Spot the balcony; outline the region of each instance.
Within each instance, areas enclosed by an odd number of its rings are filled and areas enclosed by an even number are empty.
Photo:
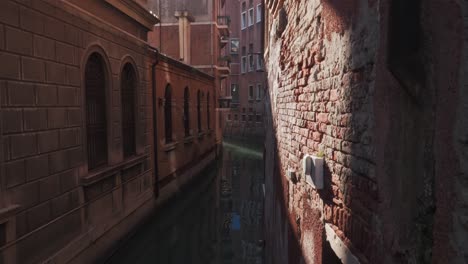
[[[229,31],[229,27],[231,20],[229,16],[218,16],[217,19],[217,26],[219,30],[222,37],[229,37],[230,33]]]
[[[231,71],[230,66],[231,59],[230,56],[223,56],[225,57],[220,57],[218,60],[218,71],[221,78],[222,79],[226,78],[230,75]]]
[[[220,48],[224,48],[229,42],[229,38],[227,37],[222,36],[220,39]]]
[[[227,109],[231,108],[231,106],[232,96],[223,96],[225,97],[221,97],[218,99],[219,103],[219,108],[222,109]]]

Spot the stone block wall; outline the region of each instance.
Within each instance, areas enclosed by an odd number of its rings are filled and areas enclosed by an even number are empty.
[[[101,262],[115,245],[161,203],[157,198],[158,176],[153,169],[155,148],[160,150],[153,137],[153,88],[161,88],[152,84],[152,66],[157,61],[156,54],[146,42],[148,28],[126,15],[128,10],[117,9],[110,1],[66,1],[38,0],[28,1],[6,0],[0,4],[0,93],[1,119],[0,226],[0,263],[35,263],[46,261],[53,263],[86,263]],[[103,61],[105,85],[108,156],[107,165],[94,170],[88,170],[86,119],[85,66],[91,54],[99,54]],[[123,67],[128,64],[132,66],[136,75],[134,91],[135,103],[135,155],[125,158],[123,149],[121,79]],[[187,80],[196,76],[193,68],[187,66],[176,72],[169,73],[173,77],[183,75]],[[205,153],[213,149],[214,141],[206,139],[201,149]],[[204,78],[203,89],[207,90],[214,85],[210,76]],[[194,163],[173,165],[181,171],[189,170]],[[125,8],[136,8],[138,12],[146,12],[141,7],[130,4]],[[217,126],[214,117],[211,126]],[[156,123],[163,123],[159,116]],[[147,20],[144,15],[140,22]],[[187,159],[197,159],[196,155]],[[203,169],[205,162],[197,170]],[[149,24],[157,22],[150,19]]]
[[[421,19],[415,26],[422,28],[419,39],[423,44],[418,55],[421,61],[422,84],[405,82],[390,65],[391,29],[396,23],[390,14],[393,1],[306,1],[266,0],[266,52],[268,79],[267,125],[265,146],[267,263],[342,263],[358,263],[441,263],[466,261],[466,251],[458,247],[463,244],[456,234],[464,234],[468,230],[460,225],[467,211],[459,210],[456,218],[451,204],[466,187],[455,188],[453,182],[463,169],[459,164],[465,158],[454,155],[459,146],[457,122],[467,113],[456,107],[464,102],[456,96],[462,89],[460,72],[464,69],[459,57],[463,54],[461,33],[462,21],[462,3],[431,1],[422,3],[414,16]],[[307,183],[302,172],[302,160],[305,154],[321,155],[325,158],[324,177],[324,189],[317,190]],[[438,8],[451,16],[446,23],[438,19],[432,20]],[[295,171],[296,179],[288,179],[288,171]]]

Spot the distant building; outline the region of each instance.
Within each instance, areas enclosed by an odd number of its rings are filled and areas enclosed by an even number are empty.
[[[154,31],[149,34],[149,41],[151,45],[155,47],[163,54],[180,61],[197,69],[211,75],[215,78],[216,93],[211,94],[217,107],[221,88],[225,86],[226,80],[230,73],[230,61],[228,57],[224,55],[223,50],[228,42],[230,32],[229,27],[231,20],[224,10],[225,0],[147,0],[150,9],[154,11],[161,18],[161,23],[155,26]],[[216,134],[217,142],[221,141],[222,133],[219,113],[219,109],[217,109],[216,120],[218,125],[215,130]]]
[[[263,46],[264,19],[263,14],[263,0],[226,1],[225,12],[231,16],[231,33],[225,55],[231,59],[231,73],[225,84],[221,90],[221,97],[229,110],[224,112],[224,135],[227,137],[245,137],[249,138],[263,137],[264,133],[264,95],[266,87],[266,76],[264,71]]]

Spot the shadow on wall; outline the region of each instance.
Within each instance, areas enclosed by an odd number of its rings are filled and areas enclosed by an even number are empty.
[[[430,17],[426,9],[435,4],[427,3],[423,6],[405,1],[349,1],[327,0],[323,1],[285,1],[270,17],[267,66],[269,91],[266,104],[265,174],[266,196],[265,201],[266,263],[340,263],[340,259],[356,257],[362,263],[429,263],[432,258],[434,209],[436,205],[435,196],[434,142],[436,105],[435,95],[437,88],[433,81],[438,77],[427,75],[436,67],[426,54],[438,53],[435,47],[418,45],[425,42],[422,25],[425,17]],[[315,190],[304,181],[301,165],[304,154],[316,154],[322,151],[325,157],[324,190]],[[401,77],[399,67],[413,66],[419,62],[423,71]],[[329,226],[348,249],[336,250],[337,240],[329,244],[330,237],[324,226]],[[416,43],[408,50],[402,49],[401,43],[415,31],[413,38]],[[388,54],[401,55],[401,60],[391,66],[388,62]],[[297,181],[288,180],[287,170],[296,171]],[[424,96],[415,101],[413,96],[424,88]],[[456,65],[440,71],[457,72]],[[275,6],[268,1],[266,5]]]

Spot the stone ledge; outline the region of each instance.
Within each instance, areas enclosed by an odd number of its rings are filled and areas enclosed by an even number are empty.
[[[124,170],[144,161],[148,156],[149,155],[139,155],[124,161],[120,163],[115,165],[111,165],[93,172],[89,173],[87,177],[81,178],[81,181],[82,185],[87,186],[92,185],[92,184],[102,180],[116,174],[119,170]]]
[[[176,148],[178,144],[178,142],[174,141],[174,142],[163,144],[162,149],[163,151],[168,152],[172,151],[172,150],[176,149]]]
[[[154,25],[160,22],[159,18],[153,15],[139,4],[133,1],[129,0],[106,0],[106,2],[113,6],[142,25],[148,29],[148,30],[153,31]]]
[[[8,218],[15,215],[18,210],[20,209],[20,205],[10,205],[10,206],[3,208],[0,209],[0,223],[7,221]]]

